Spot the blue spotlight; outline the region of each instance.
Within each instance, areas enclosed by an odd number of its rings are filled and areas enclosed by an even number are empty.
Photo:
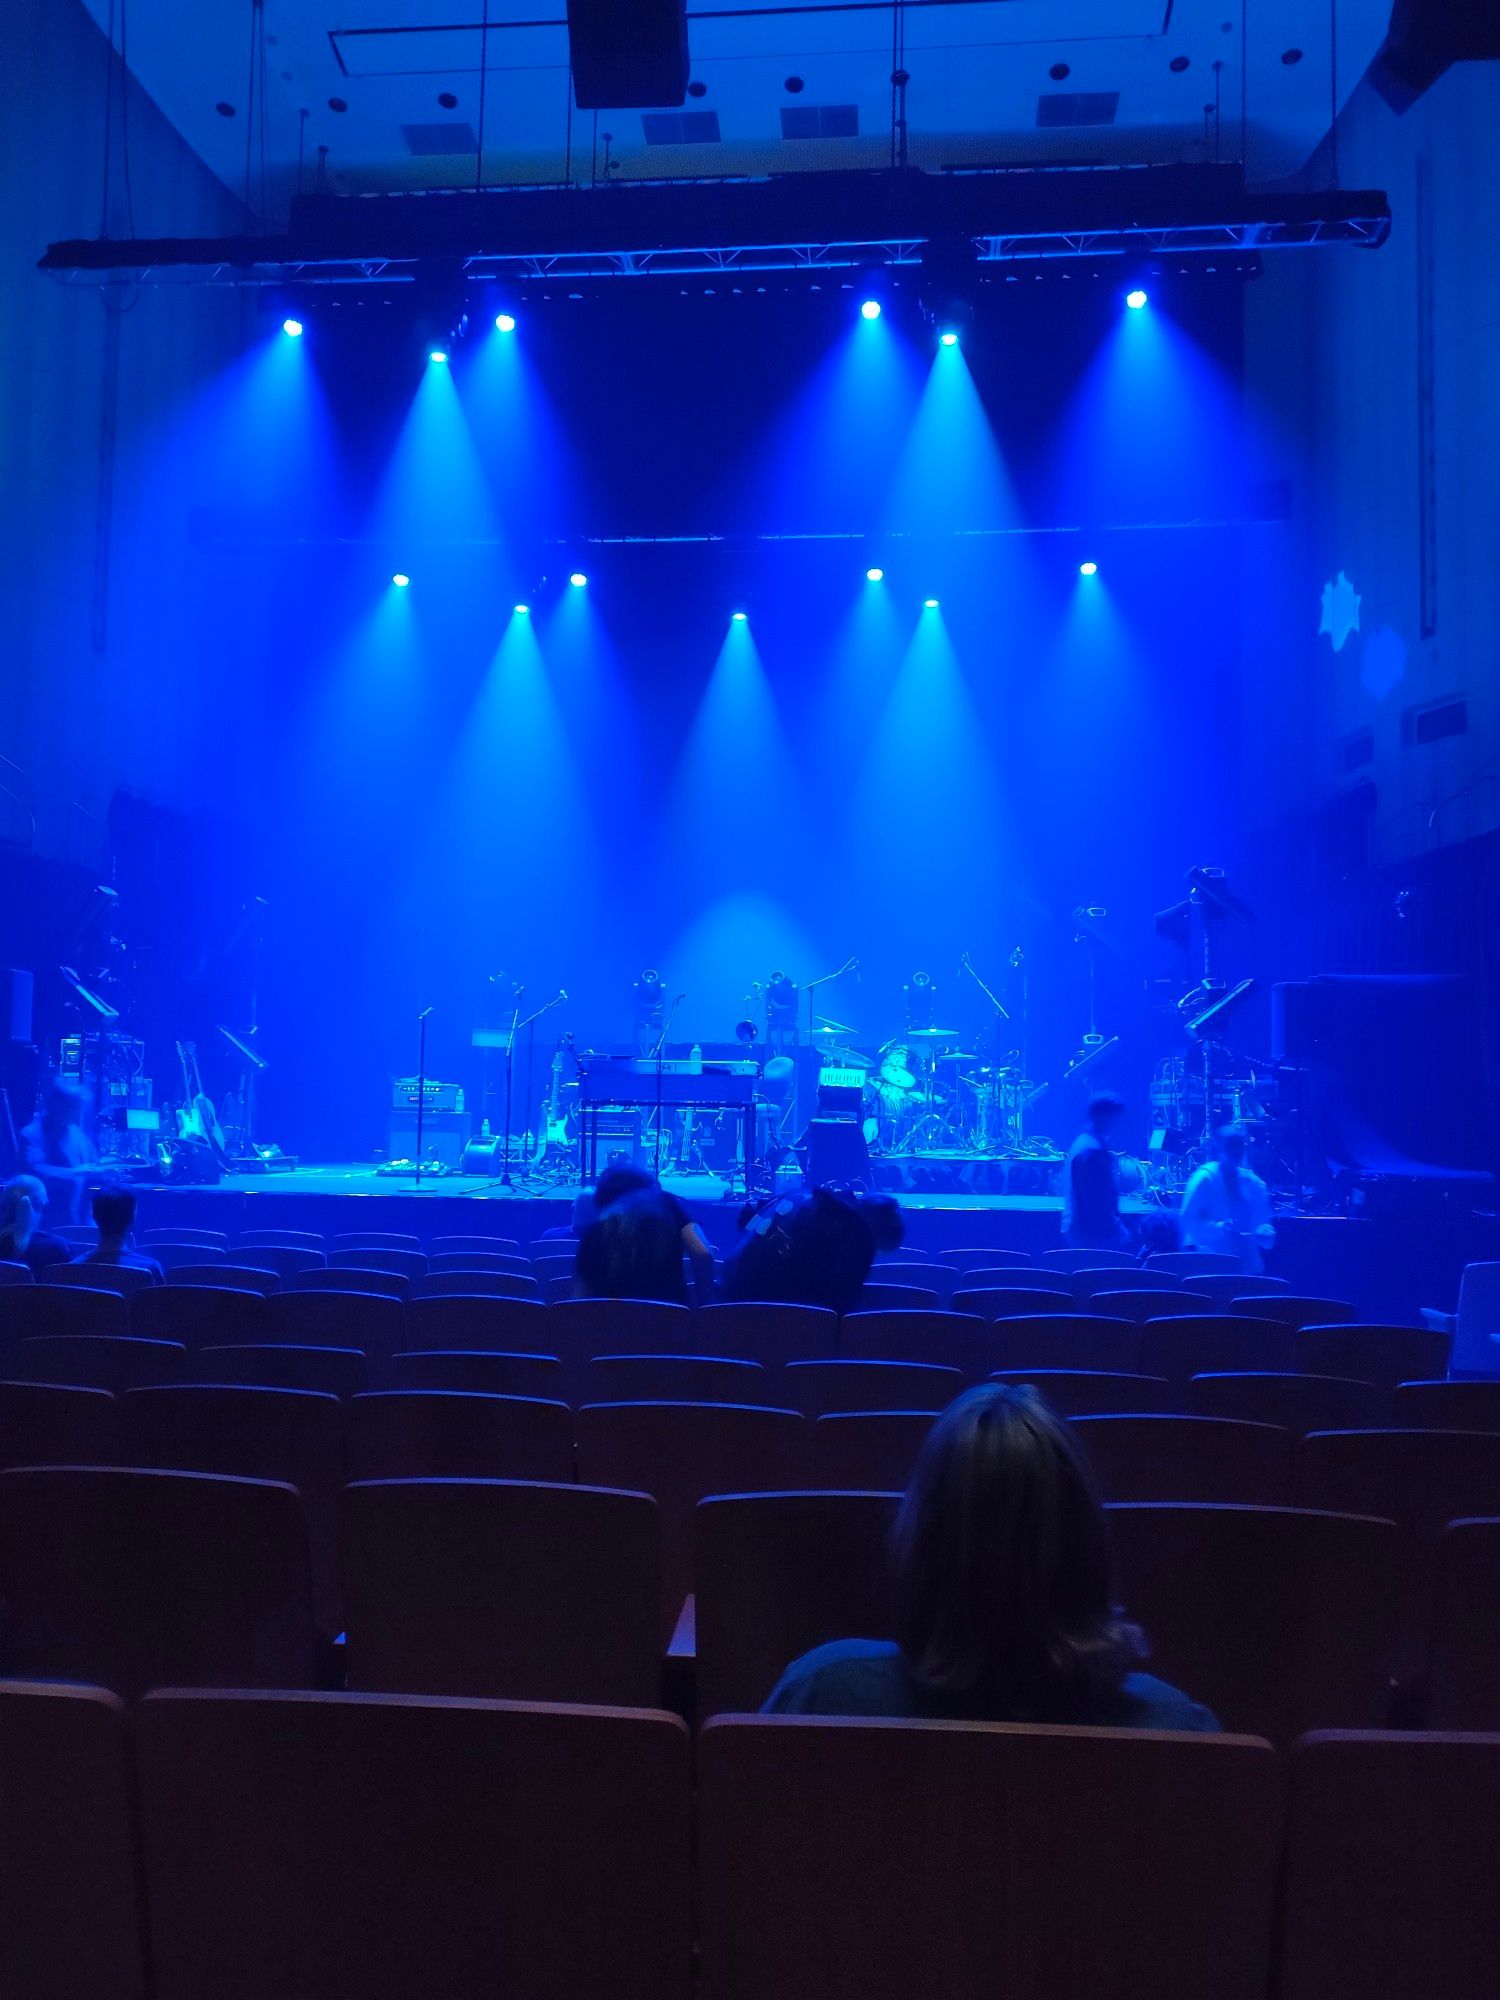
[[[445,350],[435,348],[430,351],[429,360],[436,364],[446,364],[448,356]]]
[[[747,614],[744,610],[734,610],[731,615],[733,622],[746,622]]]
[[[939,600],[935,597],[929,597],[924,600],[924,608],[929,610],[939,608]]]
[[[880,318],[882,310],[881,303],[877,300],[872,298],[864,300],[860,307],[860,313],[862,318],[867,321],[874,321]]]
[[[883,568],[877,566],[867,567],[866,576],[868,582],[877,583],[883,580],[884,576]]]
[[[1148,295],[1144,289],[1136,288],[1127,293],[1125,302],[1128,308],[1139,310],[1145,307],[1148,301]]]
[[[410,579],[408,574],[400,572],[393,573],[391,581],[397,587],[404,588],[409,585]]]
[[[523,617],[529,615],[529,604],[522,602],[518,602],[513,606],[515,615]]]
[[[942,331],[940,335],[940,344],[946,348],[952,348],[958,344],[959,336],[957,331],[951,327]]]
[[[1097,563],[1091,560],[1087,560],[1079,564],[1079,575],[1086,577],[1094,577],[1097,573]]]
[[[282,330],[285,335],[292,338],[301,337],[304,331],[303,322],[288,316],[282,323]]]
[[[570,576],[569,581],[571,586],[575,588],[582,588],[587,584],[588,578],[582,571],[575,571]]]
[[[496,330],[502,333],[510,333],[516,330],[516,321],[514,316],[506,311],[497,315],[494,323]]]

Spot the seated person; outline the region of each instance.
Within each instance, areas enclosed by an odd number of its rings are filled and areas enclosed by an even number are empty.
[[[677,1205],[655,1188],[636,1189],[611,1205],[585,1232],[578,1249],[575,1286],[579,1297],[647,1299],[686,1304],[682,1237]]]
[[[844,1639],[817,1648],[789,1666],[764,1706],[771,1713],[989,1720],[1200,1731],[1217,1730],[1215,1717],[1179,1690],[1137,1670],[1146,1648],[1141,1632],[1118,1615],[1106,1521],[1089,1470],[1066,1423],[1053,1414],[1033,1387],[990,1384],[969,1391],[952,1404],[928,1433],[896,1524],[894,1540],[894,1642]]]
[[[830,1188],[819,1188],[805,1198],[785,1197],[766,1205],[747,1222],[741,1243],[725,1270],[723,1290],[729,1300],[808,1304],[842,1313],[854,1309],[875,1257],[875,1238],[870,1224],[853,1198]]]
[[[875,1264],[895,1260],[927,1260],[928,1252],[905,1246],[905,1215],[898,1200],[890,1194],[875,1193],[858,1196],[858,1209],[869,1224],[875,1239]]]
[[[683,1202],[677,1197],[663,1190],[653,1175],[627,1162],[620,1162],[607,1168],[599,1177],[591,1196],[583,1197],[591,1201],[595,1217],[601,1216],[633,1193],[652,1191],[669,1206],[678,1219],[682,1253],[690,1260],[695,1295],[702,1301],[711,1294],[714,1280],[714,1252]]]
[[[1244,1272],[1258,1274],[1264,1270],[1264,1252],[1274,1244],[1276,1232],[1271,1219],[1271,1201],[1265,1182],[1246,1165],[1247,1135],[1243,1127],[1229,1123],[1215,1131],[1213,1158],[1195,1171],[1185,1187],[1180,1216],[1181,1241],[1183,1249],[1214,1252],[1237,1258]]]
[[[137,1204],[136,1193],[127,1185],[118,1183],[99,1188],[92,1197],[92,1211],[99,1238],[96,1248],[75,1258],[73,1262],[84,1265],[109,1265],[146,1271],[157,1284],[164,1282],[164,1271],[157,1261],[133,1248],[130,1240],[135,1220]]]
[[[541,1232],[536,1242],[557,1242],[563,1249],[579,1240],[593,1221],[597,1219],[598,1211],[593,1190],[581,1189],[573,1200],[569,1224],[555,1225]]]
[[[45,1185],[49,1220],[55,1224],[75,1222],[81,1212],[81,1199],[85,1185],[98,1177],[98,1149],[81,1124],[88,1100],[82,1087],[70,1079],[56,1076],[48,1086],[41,1113],[20,1131],[21,1165]]]
[[[74,1248],[63,1239],[40,1228],[40,1217],[47,1204],[47,1189],[35,1176],[19,1175],[0,1187],[0,1261],[25,1263],[35,1277],[48,1266],[71,1261]]]

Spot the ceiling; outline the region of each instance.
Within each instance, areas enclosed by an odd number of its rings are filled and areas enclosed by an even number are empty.
[[[717,7],[688,13],[693,90],[682,110],[701,121],[648,143],[649,113],[571,113],[564,8],[554,0],[488,0],[488,19],[444,0],[347,0],[348,11],[329,19],[302,0],[264,0],[264,105],[248,101],[254,20],[251,0],[128,0],[129,63],[141,85],[225,185],[278,216],[298,184],[348,192],[500,184],[745,174],[891,164],[894,8],[877,0]],[[1328,129],[1332,99],[1345,100],[1384,38],[1390,0],[1338,0],[1337,74],[1331,61],[1328,0],[1243,0],[907,0],[902,10],[910,162],[931,169],[974,164],[1232,159],[1244,157],[1253,182],[1280,182],[1299,172]],[[103,28],[110,0],[85,0]]]

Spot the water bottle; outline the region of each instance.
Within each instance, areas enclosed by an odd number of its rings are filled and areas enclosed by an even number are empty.
[[[694,1042],[690,1052],[690,1069],[692,1073],[702,1073],[702,1051],[701,1044]]]

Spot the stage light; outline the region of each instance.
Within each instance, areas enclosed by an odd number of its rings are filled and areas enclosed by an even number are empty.
[[[1094,577],[1097,573],[1097,563],[1091,560],[1087,560],[1079,564],[1079,574],[1085,577]]]
[[[587,583],[587,577],[582,571],[575,571],[570,576],[569,581],[571,586],[575,588],[583,588]]]
[[[393,574],[391,581],[397,587],[405,588],[410,584],[410,577],[405,573],[397,572]]]
[[[959,334],[955,329],[949,328],[942,331],[940,335],[940,344],[947,349],[958,345]]]
[[[294,338],[301,337],[304,331],[303,323],[295,318],[289,317],[283,320],[282,331],[286,336]]]
[[[448,359],[447,351],[440,349],[432,349],[429,354],[429,360],[436,364],[445,364]]]
[[[924,609],[934,609],[939,608],[939,600],[935,597],[929,597],[924,600]]]
[[[873,566],[867,569],[866,574],[867,582],[877,583],[883,580],[884,576],[883,567]]]
[[[494,323],[496,330],[502,333],[510,333],[516,330],[516,321],[513,315],[507,312],[503,312],[497,315]]]
[[[1131,309],[1140,309],[1145,307],[1148,301],[1148,295],[1144,289],[1136,288],[1127,293],[1125,303]]]
[[[875,299],[867,299],[860,305],[860,313],[862,318],[867,321],[874,321],[880,318],[882,310],[880,302]]]
[[[744,610],[734,610],[731,615],[733,622],[746,622],[747,614]]]
[[[515,615],[520,616],[525,616],[529,615],[529,605],[523,602],[518,602],[513,606]]]

